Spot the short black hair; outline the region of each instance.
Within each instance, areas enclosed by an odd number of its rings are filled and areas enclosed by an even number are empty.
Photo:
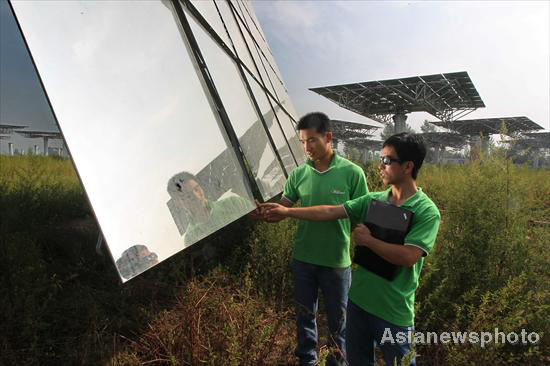
[[[297,129],[300,130],[311,128],[315,128],[318,133],[324,134],[327,132],[333,131],[332,130],[329,117],[325,114],[320,112],[314,112],[307,114],[300,119],[297,125]]]
[[[186,182],[193,180],[200,184],[200,182],[194,174],[184,171],[173,176],[169,181],[167,186],[167,190],[169,194],[178,192],[183,193],[184,191],[189,192],[185,185]]]
[[[411,161],[415,164],[412,173],[412,178],[416,180],[416,178],[426,155],[426,148],[422,136],[412,133],[403,132],[398,134],[394,134],[384,141],[383,147],[390,146],[394,148],[397,154],[398,159],[404,162],[407,161]]]

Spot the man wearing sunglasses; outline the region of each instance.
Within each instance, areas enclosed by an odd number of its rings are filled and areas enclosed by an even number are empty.
[[[425,256],[432,250],[438,231],[440,220],[440,213],[436,206],[416,184],[416,179],[426,154],[426,149],[420,135],[401,133],[392,136],[384,142],[379,169],[383,182],[390,186],[386,191],[369,193],[362,197],[348,201],[341,205],[332,205],[297,208],[290,208],[271,203],[264,204],[262,208],[268,218],[272,215],[291,217],[303,220],[326,221],[349,218],[355,226],[352,236],[356,245],[366,246],[387,261],[400,266],[397,276],[391,281],[381,277],[359,266],[354,269],[347,310],[346,341],[347,360],[350,366],[359,365],[376,365],[374,348],[377,343],[380,347],[386,364],[393,365],[396,359],[399,365],[404,355],[411,349],[407,339],[403,339],[399,334],[407,334],[414,329],[414,295]],[[414,212],[411,228],[406,236],[404,245],[384,242],[373,237],[363,222],[373,199],[387,202]],[[411,365],[417,364],[413,358]]]

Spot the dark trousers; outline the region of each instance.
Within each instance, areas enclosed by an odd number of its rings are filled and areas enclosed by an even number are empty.
[[[321,289],[324,299],[330,335],[329,344],[330,353],[327,360],[327,365],[343,365],[345,361],[345,337],[347,297],[351,281],[351,267],[341,268],[333,268],[305,263],[294,259],[292,263],[294,290],[294,299],[296,307],[297,343],[295,354],[299,359],[301,365],[314,365],[318,360],[316,348],[318,341],[316,317],[318,306],[318,290]]]
[[[367,312],[349,300],[347,310],[347,321],[346,334],[347,360],[350,366],[376,365],[374,348],[378,344],[382,352],[385,363],[389,366],[394,365],[394,360],[399,366],[401,360],[410,350],[410,343],[397,343],[399,331],[407,335],[409,331],[414,332],[414,327],[409,327],[397,326]],[[414,358],[409,365],[415,366],[416,363]],[[389,342],[389,338],[397,342]]]

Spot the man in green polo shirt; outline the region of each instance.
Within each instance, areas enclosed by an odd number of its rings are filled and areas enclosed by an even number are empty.
[[[327,360],[328,365],[344,364],[345,340],[345,320],[347,299],[351,278],[350,242],[351,226],[347,217],[330,222],[322,222],[300,221],[295,235],[292,266],[294,289],[293,297],[297,307],[297,343],[295,354],[299,359],[300,365],[315,365],[317,361],[317,330],[316,317],[318,302],[318,290],[322,289],[330,334],[329,341],[330,354]],[[364,172],[359,166],[337,155],[332,148],[332,135],[329,118],[321,113],[311,113],[301,118],[297,126],[300,139],[308,158],[307,162],[292,171],[285,185],[283,196],[280,203],[289,208],[299,201],[303,207],[319,205],[340,205],[349,200],[363,196],[368,192]],[[279,221],[282,216],[272,215],[270,221]]]
[[[341,219],[348,217],[355,226],[353,237],[356,245],[364,245],[387,261],[400,266],[397,276],[391,282],[359,266],[354,270],[347,312],[346,341],[347,358],[350,365],[375,365],[374,348],[377,343],[380,347],[387,365],[393,365],[394,359],[399,363],[402,357],[411,349],[407,342],[397,343],[398,331],[406,334],[414,328],[414,295],[425,256],[432,250],[438,231],[440,220],[440,213],[436,206],[416,184],[416,177],[426,154],[426,149],[420,136],[406,133],[390,136],[384,143],[381,157],[380,172],[383,182],[392,186],[387,191],[370,193],[362,197],[348,201],[341,205],[321,206],[302,208],[288,208],[275,204],[264,204],[263,208],[267,217],[271,215],[292,217],[304,220],[320,221]],[[373,237],[367,227],[363,224],[370,202],[374,199],[385,201],[414,212],[411,228],[405,238],[405,245],[384,242]],[[410,365],[416,365],[414,359]]]

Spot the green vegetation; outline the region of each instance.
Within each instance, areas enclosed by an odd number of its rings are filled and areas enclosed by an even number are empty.
[[[96,254],[97,227],[75,173],[69,161],[37,156],[1,157],[0,161],[0,364],[13,365],[84,364],[135,365],[143,363],[177,365],[256,365],[288,364],[293,362],[294,330],[289,261],[295,222],[286,220],[278,224],[251,223],[244,217],[208,240],[223,248],[219,259],[210,262],[191,261],[187,252],[181,253],[123,285],[119,284],[110,256]],[[550,171],[514,165],[497,154],[491,158],[462,165],[424,166],[419,177],[419,184],[442,210],[442,224],[434,252],[426,259],[416,300],[416,331],[469,331],[536,332],[542,337],[538,345],[487,344],[483,349],[477,344],[456,345],[452,344],[420,345],[415,348],[419,365],[518,364],[541,365],[550,363],[550,255],[548,248],[550,239],[550,205]],[[374,165],[365,166],[370,190],[379,190],[383,188]],[[197,250],[200,243],[189,249]]]

